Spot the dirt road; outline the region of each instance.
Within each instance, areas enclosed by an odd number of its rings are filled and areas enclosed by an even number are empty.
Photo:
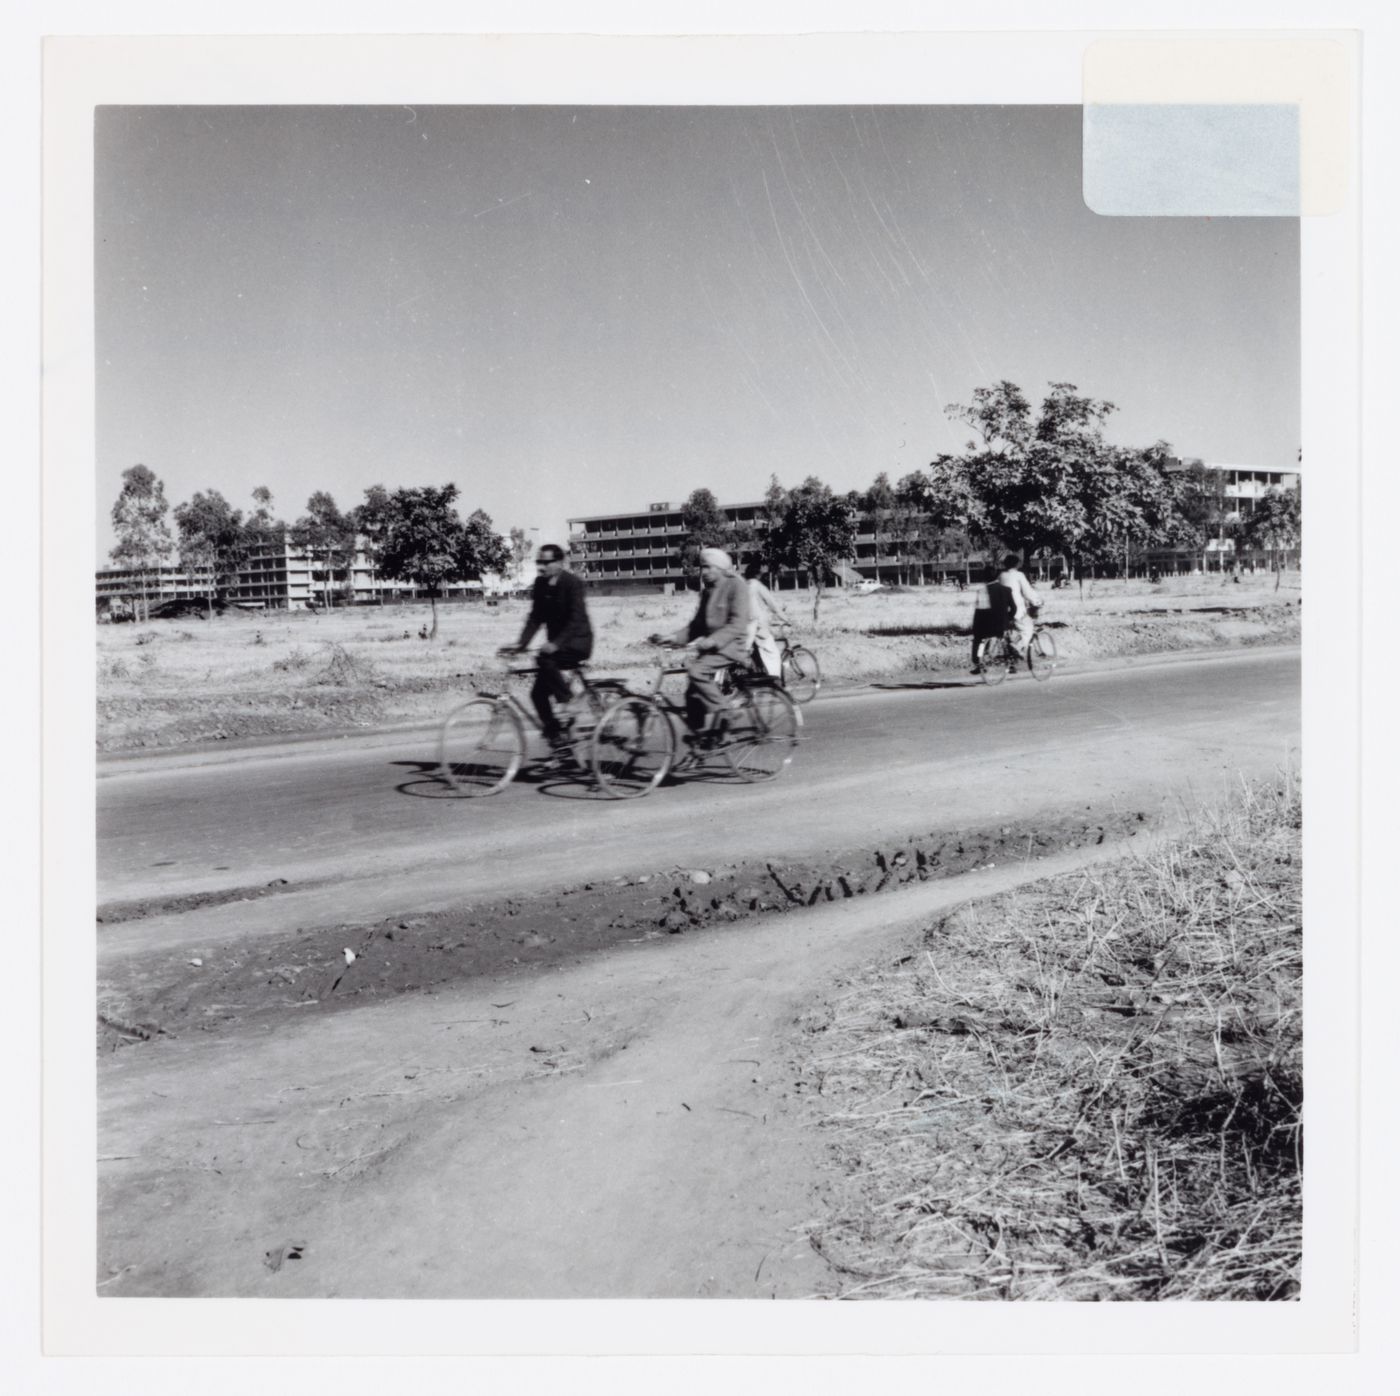
[[[820,1148],[786,1065],[800,1049],[802,1013],[841,971],[893,946],[943,906],[1109,852],[1107,845],[689,934],[636,939],[573,963],[513,972],[310,1018],[292,1000],[280,1017],[234,1030],[153,1040],[103,1056],[99,1063],[99,1293],[111,1295],[390,1296],[794,1296],[825,1292],[829,1280],[799,1227],[820,1203]],[[281,808],[293,823],[334,800],[339,780],[383,810],[390,826],[377,843],[347,814],[352,854],[307,843],[284,868],[328,880],[300,892],[101,927],[99,958],[135,960],[223,937],[266,935],[345,908],[433,906],[481,887],[535,884],[666,860],[688,866],[752,838],[776,850],[850,846],[846,831],[927,829],[934,803],[949,824],[1042,811],[1047,827],[1128,804],[1163,820],[1182,796],[1207,795],[1232,776],[1270,773],[1298,736],[1297,652],[1273,652],[1089,674],[984,692],[893,691],[813,707],[814,743],[789,778],[768,789],[679,788],[634,805],[587,806],[591,838],[577,836],[582,807],[523,788],[487,805],[374,794],[399,746],[357,749],[326,764],[331,785],[309,783],[305,757],[258,758],[152,777],[135,769],[102,782],[107,865],[128,893],[181,889],[206,878],[194,856],[219,822],[180,781],[213,778],[216,789],[270,792],[266,807],[237,814],[226,839],[263,875],[254,823],[275,838]],[[162,836],[186,862],[178,874],[121,869],[120,856]],[[558,855],[521,868],[542,826],[560,840]],[[408,876],[385,870],[409,848],[421,859]],[[425,846],[425,810],[451,828]],[[469,865],[453,855],[485,845]]]

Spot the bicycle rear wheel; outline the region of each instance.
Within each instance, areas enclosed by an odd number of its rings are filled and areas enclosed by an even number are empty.
[[[1038,630],[1033,636],[1028,649],[1028,665],[1034,678],[1043,682],[1050,678],[1058,664],[1058,656],[1053,638],[1048,632]]]
[[[674,757],[675,735],[668,716],[658,704],[641,697],[627,697],[609,706],[594,731],[591,746],[591,766],[599,787],[612,798],[632,798],[647,794],[663,780],[669,771]]]
[[[775,779],[790,764],[802,726],[801,712],[786,691],[769,686],[745,690],[740,706],[728,715],[728,731],[722,750],[734,774],[747,783]]]
[[[503,699],[477,698],[455,709],[446,719],[441,732],[439,750],[439,768],[442,778],[462,795],[476,796],[495,794],[511,781],[523,761],[526,743],[521,721]]]
[[[796,704],[804,704],[812,699],[820,689],[822,680],[819,664],[814,654],[805,648],[798,646],[788,650],[784,656],[782,666],[782,682],[789,696]]]
[[[1012,656],[1009,642],[1003,637],[995,636],[983,641],[980,656],[983,683],[993,686],[1001,683],[1008,675]]]

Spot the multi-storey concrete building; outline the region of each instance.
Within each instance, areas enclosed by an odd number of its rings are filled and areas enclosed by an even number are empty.
[[[286,540],[275,540],[253,547],[230,582],[220,590],[224,603],[247,609],[283,609],[347,601],[358,604],[427,598],[427,589],[379,577],[370,558],[362,548],[348,561],[332,567]],[[99,569],[96,574],[96,600],[100,612],[120,613],[140,596],[152,607],[171,601],[204,602],[215,589],[209,572],[169,565],[143,573],[131,568]],[[482,593],[482,582],[444,583],[439,595],[450,600]]]
[[[662,501],[637,512],[574,517],[569,520],[571,566],[603,590],[653,589],[683,586],[694,580],[683,569],[681,554],[686,532],[681,505]],[[836,570],[836,584],[863,581],[926,583],[963,575],[991,560],[991,552],[965,546],[960,538],[932,533],[921,514],[905,510],[858,513],[854,555]],[[1292,489],[1299,483],[1299,471],[1237,465],[1207,465],[1219,475],[1224,508],[1220,538],[1205,550],[1206,565],[1220,565],[1237,554],[1234,543],[1225,535],[1225,525],[1246,517],[1259,497],[1272,488]],[[1129,562],[1130,571],[1187,570],[1202,563],[1202,554],[1186,549],[1156,549],[1137,553]],[[719,506],[729,522],[759,538],[766,523],[761,501]],[[804,586],[807,579],[786,571],[777,579],[780,587]],[[1168,468],[1185,471],[1193,466],[1174,459]]]
[[[694,579],[682,566],[682,547],[687,533],[680,505],[656,502],[640,513],[576,517],[569,520],[571,566],[595,585],[607,589],[649,589],[684,586]],[[867,512],[858,514],[854,556],[835,565],[833,580],[839,585],[864,581],[932,581],[966,566],[965,554],[929,536],[917,514],[891,512],[878,518]],[[719,506],[728,521],[753,539],[754,549],[767,523],[761,501]],[[806,578],[792,571],[782,571],[776,581],[780,588],[805,586]],[[971,561],[980,562],[980,554],[972,553]]]

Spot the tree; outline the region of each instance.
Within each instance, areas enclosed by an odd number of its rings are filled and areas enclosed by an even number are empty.
[[[1103,426],[1115,409],[1114,404],[1081,395],[1073,383],[1054,382],[1033,420],[1028,402],[1015,385],[1003,380],[992,388],[975,390],[971,406],[950,405],[947,414],[972,426],[981,441],[970,441],[963,456],[941,456],[932,468],[955,499],[970,495],[969,519],[986,540],[1015,546],[1028,558],[1040,551],[1064,554],[1077,573],[1086,557],[1095,555],[1128,515],[1121,515],[1117,483],[1123,474],[1123,454],[1104,439]]]
[[[1253,511],[1242,521],[1241,534],[1251,546],[1266,548],[1269,553],[1277,590],[1281,579],[1282,555],[1285,550],[1299,546],[1301,539],[1301,488],[1285,489],[1275,486],[1257,499]]]
[[[217,489],[206,492],[198,492],[174,511],[179,537],[180,560],[192,584],[197,577],[203,580],[211,618],[215,599],[221,598],[233,584],[247,556],[248,538],[241,511],[233,508]]]
[[[269,554],[280,551],[285,545],[288,527],[273,514],[273,494],[267,486],[260,486],[251,491],[255,507],[245,520],[244,526],[247,535],[248,553],[252,559],[264,559],[264,567],[270,566]],[[265,602],[273,594],[266,584],[267,570],[260,570],[258,574],[264,578],[263,597]]]
[[[917,513],[912,525],[911,542],[914,552],[920,550],[929,534],[941,539],[950,536],[959,541],[966,581],[971,582],[970,553],[974,547],[984,548],[989,540],[985,515],[962,459],[944,454],[932,461],[923,475],[912,474],[901,480],[901,493],[916,505]]]
[[[400,488],[389,497],[388,522],[380,555],[380,568],[385,577],[427,588],[432,610],[431,638],[438,636],[437,600],[445,583],[477,578],[485,571],[498,570],[510,556],[506,542],[494,531],[490,517],[481,510],[475,511],[464,526],[454,505],[460,491],[451,483],[441,487]]]
[[[888,474],[882,471],[875,478],[871,485],[860,497],[859,506],[870,520],[875,560],[875,580],[880,580],[879,561],[882,549],[882,540],[889,537],[893,529],[897,502],[895,489],[891,485]]]
[[[350,511],[349,519],[359,538],[363,540],[364,550],[369,567],[371,588],[378,600],[378,581],[380,558],[390,519],[390,496],[382,483],[365,488],[363,502]]]
[[[1201,571],[1206,570],[1208,544],[1213,540],[1221,542],[1234,531],[1225,490],[1224,471],[1208,467],[1198,458],[1189,458],[1183,462],[1185,468],[1178,474],[1175,507],[1178,523],[1178,541],[1200,553]]]
[[[808,477],[801,485],[787,493],[780,521],[765,537],[765,558],[774,564],[804,573],[814,590],[813,621],[817,620],[826,579],[836,563],[850,559],[855,545],[855,511],[847,499],[835,496],[829,487],[815,477]]]
[[[680,564],[688,574],[698,571],[700,549],[710,546],[730,548],[733,544],[734,530],[713,493],[704,487],[692,491],[682,508],[682,525],[687,530],[680,549]]]
[[[112,508],[111,518],[117,541],[109,553],[112,560],[133,573],[136,589],[132,594],[134,606],[143,622],[149,619],[149,578],[169,557],[174,545],[166,517],[170,509],[165,497],[163,482],[143,464],[137,464],[124,471],[122,488]]]
[[[327,607],[331,601],[331,588],[336,572],[342,568],[347,570],[353,559],[356,542],[356,527],[353,519],[340,511],[331,495],[324,491],[316,491],[308,500],[306,513],[289,529],[292,543],[306,551],[313,564],[319,558],[322,564],[323,592]]]
[[[891,507],[884,526],[884,537],[889,551],[895,560],[897,581],[906,585],[911,579],[911,564],[922,558],[926,545],[924,477],[918,472],[911,472],[903,477],[893,486]]]
[[[982,441],[980,449],[994,454],[1024,456],[1029,449],[1036,433],[1030,415],[1030,405],[1018,386],[1006,380],[1001,380],[992,387],[975,389],[971,406],[952,404],[945,408],[945,414],[972,427]],[[976,452],[979,448],[976,443],[968,442],[968,452]]]
[[[1171,457],[1171,446],[1160,440],[1148,448],[1109,448],[1083,464],[1078,487],[1085,512],[1085,527],[1078,547],[1081,559],[1095,563],[1106,563],[1130,576],[1134,551],[1174,541],[1180,536],[1181,524],[1176,505],[1179,490],[1167,468]]]
[[[260,486],[251,491],[255,508],[245,521],[251,537],[261,540],[270,540],[286,533],[286,526],[274,516],[272,507],[273,503],[273,492],[266,486]]]
[[[511,550],[505,539],[495,531],[491,517],[484,510],[476,509],[463,524],[458,551],[458,580],[480,580],[485,573],[502,572],[510,562]]]
[[[509,532],[509,560],[511,583],[513,587],[523,586],[531,550],[531,544],[525,529],[519,526],[513,526]]]

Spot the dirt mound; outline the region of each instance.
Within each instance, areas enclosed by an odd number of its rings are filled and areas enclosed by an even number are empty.
[[[330,1011],[526,966],[545,967],[618,943],[666,937],[880,892],[910,883],[1041,856],[1057,849],[1093,844],[1142,826],[1142,814],[1125,814],[1113,820],[1005,825],[951,835],[947,831],[838,852],[810,861],[778,863],[759,861],[709,869],[673,869],[525,898],[508,898],[436,914],[303,929],[287,935],[209,945],[194,953],[160,954],[123,961],[99,987],[101,1050],[193,1031],[229,1031],[283,1014]],[[102,925],[183,907],[152,902],[137,906],[104,908]],[[123,1034],[110,1023],[139,1024],[143,1032]],[[296,889],[281,883],[251,895]]]

